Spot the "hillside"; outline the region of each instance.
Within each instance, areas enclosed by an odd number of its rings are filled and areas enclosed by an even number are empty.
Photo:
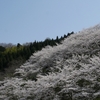
[[[74,32],[70,32],[72,33],[68,33],[67,35],[63,34],[65,35],[60,37],[60,39],[57,35],[56,39],[53,39],[47,38],[43,41],[38,41],[40,42],[36,41],[28,43],[24,43],[22,46],[20,43],[17,43],[17,45],[14,45],[10,43],[10,44],[1,43],[0,46],[0,74],[3,73],[4,73],[5,76],[6,72],[8,75],[8,71],[10,73],[9,71],[11,70],[11,73],[15,71],[13,69],[20,67],[19,65],[21,65],[27,60],[28,60],[31,55],[36,52],[42,50],[42,48],[47,47],[45,46],[49,46],[47,45],[54,47],[52,46],[57,46],[57,44],[60,44],[64,39],[69,37],[70,35],[74,34]],[[4,78],[0,75],[1,76],[0,79],[1,80]],[[17,63],[19,64],[16,64]],[[17,65],[19,66],[16,66]],[[11,67],[12,66],[14,67]]]
[[[9,78],[6,77],[4,81],[0,81],[0,100],[100,100],[100,25],[96,25],[96,26],[83,30],[75,34],[73,34],[61,42],[63,43],[53,47],[47,46],[40,51],[37,52],[32,55],[24,64],[19,67],[21,68],[17,68],[14,74],[13,73],[13,77]]]

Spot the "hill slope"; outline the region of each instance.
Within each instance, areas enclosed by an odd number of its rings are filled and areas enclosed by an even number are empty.
[[[7,100],[100,100],[100,25],[96,25],[96,26],[86,29],[76,34],[72,35],[59,45],[54,47],[52,47],[48,46],[40,51],[31,56],[29,60],[24,64],[17,69],[12,78],[9,79],[7,78],[3,81],[0,82],[0,99]]]

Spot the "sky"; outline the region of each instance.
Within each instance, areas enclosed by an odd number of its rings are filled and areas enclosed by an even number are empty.
[[[75,32],[75,33],[84,29],[95,25],[100,23],[100,0],[0,0],[0,43],[11,43],[15,44],[20,43],[22,44],[28,42],[40,41],[44,41],[47,38],[56,38],[56,36],[60,37],[69,32],[69,33],[73,31]]]

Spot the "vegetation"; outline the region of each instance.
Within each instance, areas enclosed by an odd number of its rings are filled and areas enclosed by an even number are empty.
[[[35,52],[42,49],[43,48],[48,45],[52,46],[56,46],[57,44],[58,42],[58,44],[62,42],[60,41],[62,41],[69,36],[75,32],[70,32],[72,33],[67,33],[69,34],[62,36],[64,37],[58,38],[58,35],[56,39],[50,39],[48,38],[43,41],[39,42],[36,41],[32,43],[30,43],[27,45],[22,45],[19,43],[15,46],[9,47],[7,48],[0,46],[0,70],[1,72],[5,72],[5,69],[9,69],[11,65],[11,61],[13,64],[13,61],[17,61],[19,59],[23,61],[27,61],[25,60],[29,59],[30,56]]]
[[[91,84],[91,82],[83,78],[77,81],[77,85],[81,87],[86,86]]]

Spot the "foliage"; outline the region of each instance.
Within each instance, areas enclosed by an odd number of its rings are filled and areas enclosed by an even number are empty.
[[[94,99],[92,100],[100,100],[100,95],[99,95]]]
[[[9,65],[11,64],[8,64],[12,61],[20,58],[25,60],[29,59],[29,58],[32,54],[33,53],[40,50],[46,46],[48,45],[52,46],[56,46],[56,44],[61,42],[61,41],[65,39],[63,38],[67,38],[69,35],[70,34],[70,35],[73,33],[69,33],[68,34],[68,35],[64,35],[64,37],[58,38],[58,35],[57,37],[54,41],[54,39],[50,39],[48,38],[46,39],[42,42],[43,41],[39,42],[35,41],[32,43],[27,44],[29,45],[22,45],[19,43],[18,42],[17,46],[13,46],[6,48],[5,48],[1,46],[0,47],[0,71],[5,71],[5,68],[11,67]]]
[[[91,84],[91,82],[83,78],[77,81],[77,85],[81,87],[86,86]]]
[[[0,47],[0,52],[4,52],[5,50],[5,48],[1,46]]]
[[[45,45],[39,42],[34,42],[35,47],[31,50],[35,49],[35,53],[23,64],[18,68],[16,69],[15,74],[19,74],[19,76],[14,76],[10,78],[6,78],[5,80],[1,81],[0,82],[0,98],[1,100],[5,100],[5,99],[9,100],[11,96],[13,96],[15,100],[17,96],[18,100],[20,100],[24,99],[25,100],[76,100],[99,100],[100,98],[100,49],[100,45],[99,47],[98,43],[100,40],[100,26],[98,30],[97,29],[96,31],[97,27],[94,32],[92,28],[89,32],[89,30],[87,30],[80,32],[83,34],[75,34],[69,37],[62,42],[61,42],[60,46],[56,41],[57,46],[51,47],[53,46],[46,46],[45,48]],[[28,45],[24,45],[18,46],[18,48],[23,47],[23,51],[28,49],[29,43]],[[96,54],[94,53],[92,54],[92,51],[98,49],[99,49],[97,53]],[[41,45],[43,46],[42,50],[38,51],[40,49]],[[50,40],[51,39],[46,39],[45,43],[46,42]],[[32,42],[30,48],[34,46]],[[48,74],[42,75],[42,73],[46,73]],[[93,46],[92,47],[89,45],[93,44]],[[24,54],[22,52],[23,56],[24,58]],[[90,56],[90,52],[91,54],[92,56]],[[63,39],[63,37],[60,38]],[[55,70],[58,69],[57,71]]]

